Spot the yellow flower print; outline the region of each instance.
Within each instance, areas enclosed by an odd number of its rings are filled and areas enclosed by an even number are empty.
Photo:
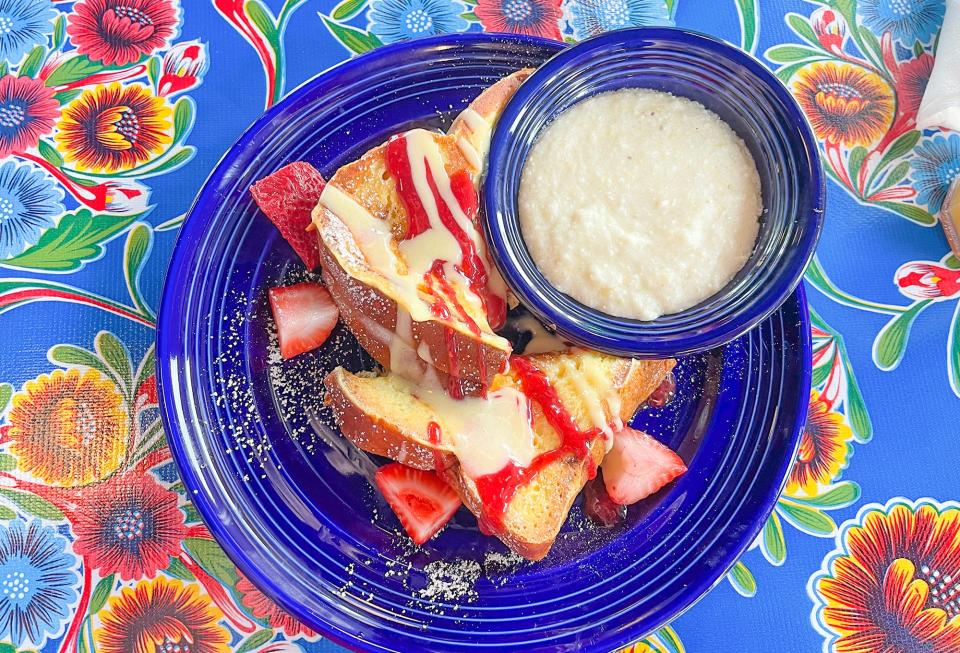
[[[84,485],[104,478],[119,468],[124,456],[129,428],[128,417],[122,398],[115,385],[97,371],[71,369],[67,371],[56,370],[49,375],[42,375],[26,383],[22,391],[14,395],[8,419],[10,425],[11,453],[17,458],[20,469],[30,473],[47,484],[63,487]]]

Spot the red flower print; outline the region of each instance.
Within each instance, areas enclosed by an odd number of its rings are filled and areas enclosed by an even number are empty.
[[[933,68],[934,59],[929,53],[923,53],[920,57],[910,60],[899,65],[896,82],[897,97],[899,104],[898,109],[900,113],[914,117],[919,107]]]
[[[796,460],[788,478],[786,493],[791,496],[815,494],[819,485],[827,485],[833,481],[845,465],[851,452],[848,443],[853,437],[852,429],[844,422],[841,414],[832,410],[827,400],[815,389],[811,394],[807,419],[803,430]]]
[[[286,636],[292,638],[300,636],[311,637],[315,636],[315,632],[302,624],[293,617],[281,609],[267,597],[258,590],[246,577],[240,574],[240,580],[235,587],[241,596],[241,603],[258,620],[266,620],[271,628],[281,629]]]
[[[480,0],[473,11],[487,32],[508,32],[559,40],[563,39],[558,25],[562,15],[560,0]]]
[[[73,525],[76,536],[74,550],[103,575],[117,573],[123,581],[152,576],[168,566],[170,557],[178,554],[186,532],[183,513],[177,508],[177,495],[163,488],[150,475],[131,474],[114,477],[106,482],[86,489],[81,496]]]
[[[143,580],[134,587],[122,590],[121,594],[110,599],[108,608],[100,613],[100,626],[95,633],[97,644],[96,650],[102,653],[156,653],[174,651],[197,653],[229,653],[230,632],[219,623],[223,616],[219,609],[205,596],[201,594],[197,585],[159,577],[152,580]]]
[[[912,299],[944,299],[953,297],[960,294],[960,270],[955,270],[944,267],[932,262],[914,261],[903,265],[895,272],[895,281],[901,293]]]
[[[0,76],[0,160],[14,153],[19,153],[37,145],[41,136],[50,132],[54,124],[54,119],[59,113],[59,105],[53,96],[53,90],[47,87],[41,80],[10,75]]]
[[[835,55],[841,55],[847,34],[847,27],[844,18],[833,10],[827,7],[821,7],[811,14],[810,20],[820,45]]]
[[[162,64],[162,75],[157,83],[158,95],[164,97],[171,96],[185,91],[198,85],[207,68],[206,50],[203,44],[198,41],[191,41],[174,45],[164,56]]]
[[[82,0],[74,6],[74,12],[68,15],[68,34],[80,53],[107,65],[125,65],[136,62],[142,56],[165,46],[176,33],[179,8],[174,0]]]

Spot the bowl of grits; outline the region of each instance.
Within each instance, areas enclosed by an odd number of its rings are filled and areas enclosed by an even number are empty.
[[[658,358],[703,351],[736,339],[776,310],[799,284],[821,231],[825,197],[824,180],[816,143],[807,122],[787,89],[755,59],[724,42],[692,32],[669,28],[642,28],[606,33],[562,51],[534,72],[507,105],[493,135],[483,193],[491,255],[511,289],[533,314],[569,342],[620,355]]]

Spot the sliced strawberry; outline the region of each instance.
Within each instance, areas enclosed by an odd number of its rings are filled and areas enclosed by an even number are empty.
[[[311,212],[317,204],[326,182],[316,169],[307,162],[298,161],[287,165],[268,176],[257,181],[251,186],[250,191],[256,203],[279,230],[281,234],[297,253],[309,269],[314,269],[320,266],[317,235],[306,231],[311,223]]]
[[[339,312],[328,291],[321,285],[309,281],[289,286],[269,289],[270,305],[277,328],[280,351],[283,358],[288,359],[321,346],[337,324]]]
[[[626,508],[613,502],[607,492],[602,476],[602,472],[598,471],[598,475],[584,486],[583,504],[584,512],[592,521],[604,527],[612,527],[625,519]]]
[[[630,505],[654,493],[687,470],[682,460],[670,449],[645,433],[625,427],[614,434],[614,444],[602,462],[604,483],[610,498],[616,503],[623,505]]]
[[[379,468],[375,475],[376,483],[406,531],[417,545],[422,545],[442,529],[460,507],[461,501],[457,494],[434,472],[415,469],[398,463],[390,463]]]

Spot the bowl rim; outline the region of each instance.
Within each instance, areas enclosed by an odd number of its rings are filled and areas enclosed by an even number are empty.
[[[486,216],[484,228],[493,261],[509,286],[522,302],[542,323],[554,326],[559,334],[578,344],[617,355],[641,358],[662,358],[703,352],[730,342],[753,328],[782,306],[799,284],[814,254],[823,226],[826,201],[825,177],[817,140],[801,108],[786,86],[754,56],[720,39],[697,31],[674,27],[650,26],[611,31],[589,38],[562,50],[538,67],[522,84],[504,108],[493,131],[481,194]],[[744,68],[773,95],[790,121],[802,147],[787,149],[787,157],[797,162],[800,173],[810,179],[806,191],[799,196],[810,204],[804,228],[800,229],[795,244],[787,251],[802,252],[777,271],[769,285],[745,296],[751,300],[750,311],[742,309],[724,316],[721,322],[711,325],[708,321],[716,312],[711,311],[681,334],[665,336],[652,334],[648,327],[660,319],[646,322],[613,316],[583,304],[585,314],[618,321],[622,331],[614,335],[584,329],[565,312],[531,294],[541,288],[519,269],[513,254],[516,250],[504,230],[504,224],[519,222],[518,210],[507,215],[498,198],[504,186],[514,182],[498,171],[515,150],[515,141],[507,132],[512,126],[532,120],[528,107],[530,99],[558,74],[578,65],[584,56],[621,47],[641,47],[650,40],[667,41],[684,46],[694,45],[707,49]],[[521,235],[517,248],[524,248]],[[720,298],[723,289],[711,297]]]

